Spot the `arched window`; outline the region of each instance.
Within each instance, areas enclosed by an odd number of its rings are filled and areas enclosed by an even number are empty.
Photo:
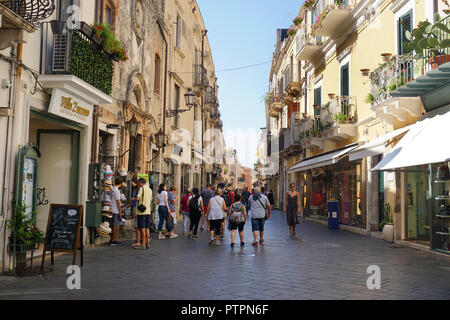
[[[161,60],[158,54],[156,54],[155,57],[155,68],[154,87],[154,92],[160,95],[161,87]]]
[[[114,30],[117,15],[117,11],[116,0],[97,0],[96,3],[96,20],[100,22],[103,22],[109,24]]]

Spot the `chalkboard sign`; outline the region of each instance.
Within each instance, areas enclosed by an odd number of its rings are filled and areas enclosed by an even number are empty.
[[[53,252],[70,252],[74,254],[73,263],[75,266],[77,250],[81,250],[81,266],[83,263],[83,252],[82,237],[80,237],[80,228],[82,224],[83,216],[83,206],[79,205],[69,205],[51,204],[50,207],[44,251],[42,261],[41,269],[43,269],[46,251],[51,251],[52,255],[52,266],[53,264]]]

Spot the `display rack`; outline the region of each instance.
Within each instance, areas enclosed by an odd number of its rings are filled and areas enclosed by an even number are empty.
[[[449,163],[434,166],[433,189],[433,229],[432,248],[435,250],[443,253],[450,254],[449,241],[450,243],[450,176]]]

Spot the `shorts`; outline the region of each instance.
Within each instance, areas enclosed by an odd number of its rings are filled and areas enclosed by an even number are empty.
[[[244,230],[245,224],[246,223],[242,222],[238,224],[231,222],[229,224],[230,226],[230,230],[239,230],[239,232],[245,231]]]
[[[137,229],[149,229],[150,227],[150,221],[151,215],[137,215]]]
[[[264,232],[265,220],[265,218],[260,218],[262,219],[252,219],[252,232]]]
[[[207,214],[208,206],[209,205],[204,205],[204,208],[203,213],[206,214]]]
[[[210,220],[210,230],[215,232],[213,233],[217,236],[221,234],[221,230],[222,224],[224,221],[224,219],[221,219],[217,220]]]
[[[116,227],[121,226],[122,224],[122,222],[120,220],[120,215],[118,214],[113,214],[113,226]]]

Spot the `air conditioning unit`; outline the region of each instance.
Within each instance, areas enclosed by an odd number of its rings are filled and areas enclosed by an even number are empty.
[[[53,45],[52,68],[52,72],[67,72],[69,68],[69,61],[68,57],[69,53],[69,34],[55,34],[53,37]]]

